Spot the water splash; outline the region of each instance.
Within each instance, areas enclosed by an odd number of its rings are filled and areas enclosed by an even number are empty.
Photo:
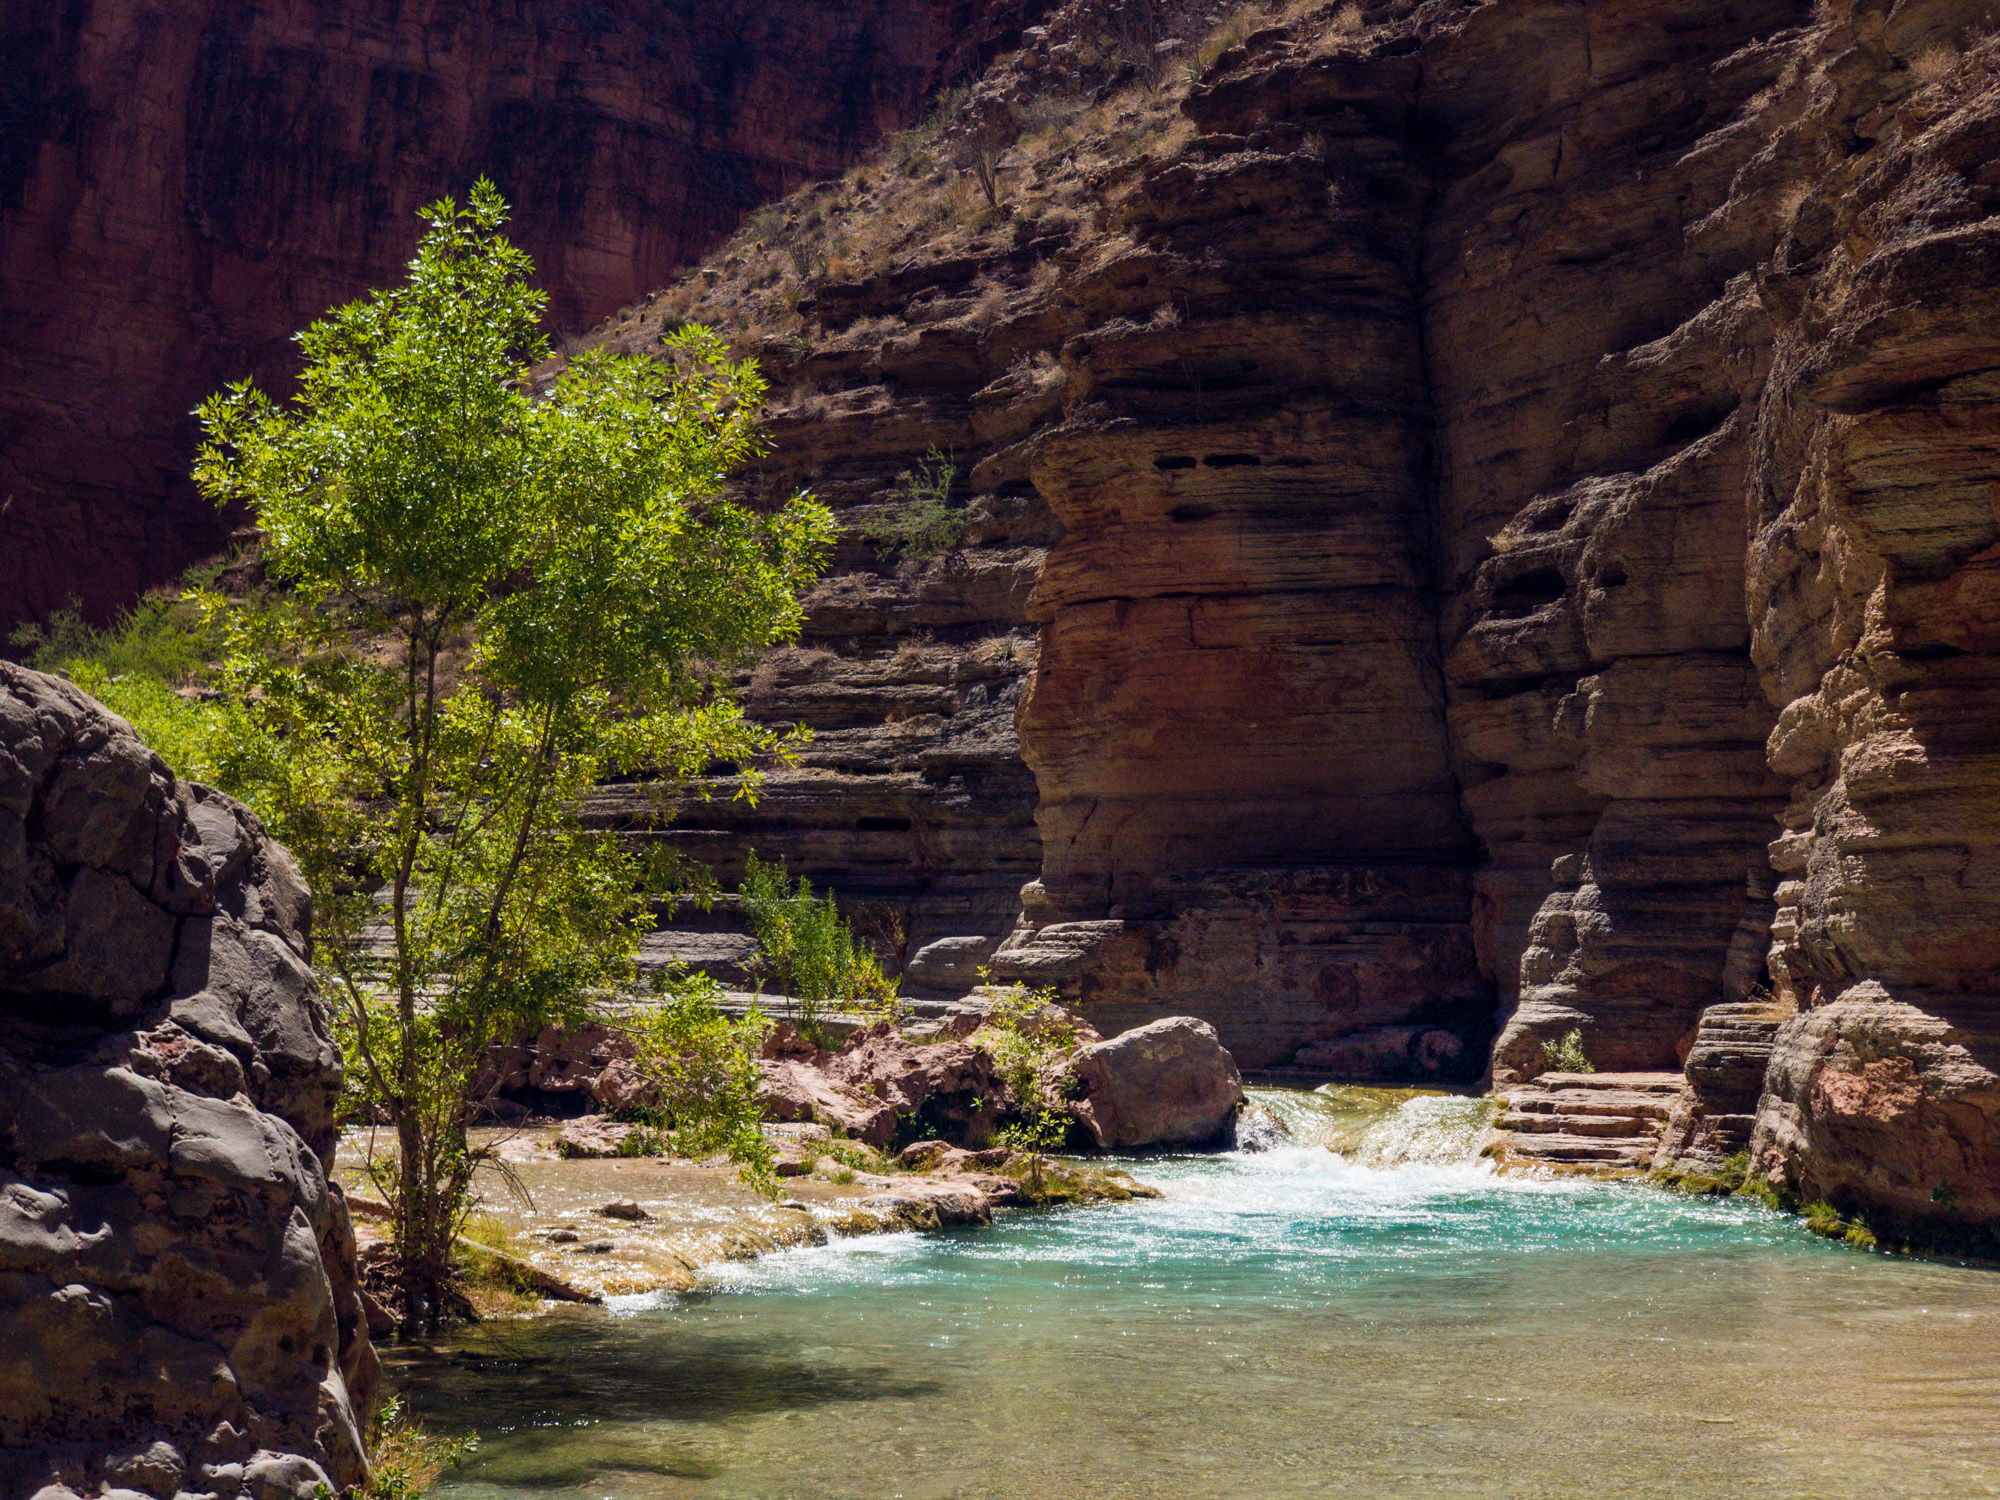
[[[1330,1084],[1312,1091],[1259,1088],[1248,1090],[1250,1134],[1268,1149],[1274,1123],[1294,1145],[1320,1147],[1356,1165],[1380,1169],[1412,1165],[1447,1165],[1477,1160],[1499,1106],[1494,1100],[1423,1090]]]

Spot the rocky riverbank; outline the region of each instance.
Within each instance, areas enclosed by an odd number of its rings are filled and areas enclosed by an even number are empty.
[[[766,1128],[777,1150],[782,1197],[772,1200],[744,1181],[730,1161],[613,1155],[633,1125],[590,1118],[481,1133],[501,1165],[484,1179],[464,1258],[476,1282],[475,1304],[488,1314],[529,1312],[539,1298],[588,1301],[643,1293],[692,1291],[714,1265],[855,1236],[987,1225],[997,1209],[1125,1201],[1159,1194],[1127,1174],[1000,1147],[975,1153],[928,1141],[890,1157],[834,1135],[825,1125],[776,1125]],[[383,1262],[386,1213],[365,1177],[369,1132],[351,1131],[340,1154],[340,1175],[355,1205],[363,1271]],[[381,1301],[371,1299],[370,1316],[378,1335],[390,1333],[394,1323]]]
[[[1088,1022],[1015,988],[988,992],[970,1002],[937,1033],[922,1034],[882,1021],[852,1031],[836,1049],[804,1036],[789,1022],[777,1022],[762,1044],[758,1097],[769,1120],[816,1125],[880,1152],[927,1140],[978,1149],[1025,1128],[1036,1131],[1041,1144],[1088,1151],[1226,1145],[1242,1098],[1242,1076],[1210,1024],[1191,1017],[1169,1017],[1105,1039]],[[656,1102],[652,1087],[634,1063],[638,1044],[613,1016],[598,1026],[550,1029],[495,1052],[490,1106],[498,1116],[527,1117],[533,1104],[560,1106],[560,1113],[601,1110],[636,1121]],[[596,1138],[574,1138],[579,1154],[600,1154]]]
[[[362,1435],[375,1407],[380,1373],[358,1294],[353,1236],[341,1189],[328,1181],[342,1073],[307,959],[310,900],[295,864],[240,803],[179,779],[118,719],[66,682],[0,662],[0,1318],[9,1333],[0,1361],[0,1494],[57,1497],[116,1494],[301,1496],[366,1480]]]

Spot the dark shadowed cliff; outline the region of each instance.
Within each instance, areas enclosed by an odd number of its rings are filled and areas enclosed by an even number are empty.
[[[624,0],[602,5],[200,2],[161,7],[132,0],[18,0],[0,22],[0,628],[60,607],[73,595],[98,616],[219,548],[227,528],[186,481],[195,403],[230,378],[283,379],[292,332],[331,306],[391,279],[415,243],[414,208],[489,172],[517,206],[516,233],[542,264],[556,331],[583,329],[715,244],[756,204],[843,166],[884,131],[910,120],[930,88],[981,60],[1035,0],[872,0],[791,4]]]

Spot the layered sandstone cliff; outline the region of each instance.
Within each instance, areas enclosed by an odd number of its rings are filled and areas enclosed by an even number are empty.
[[[403,5],[21,0],[0,16],[0,511],[0,629],[79,599],[97,617],[221,547],[227,526],[187,483],[193,405],[228,379],[286,379],[292,333],[331,306],[392,279],[415,243],[415,208],[490,172],[516,207],[515,231],[544,267],[555,331],[583,329],[713,246],[756,204],[834,170],[915,113],[928,89],[981,61],[1037,8],[1036,0],[875,0],[792,4],[627,0],[596,6]]]
[[[1997,1182],[1992,881],[1985,578],[1994,529],[1993,126],[1992,17],[1967,0],[1432,4],[1293,6],[1216,56],[1189,44],[1223,16],[1162,7],[1161,68],[1094,7],[1064,6],[932,136],[788,207],[766,242],[742,240],[695,283],[610,334],[638,348],[671,316],[722,320],[778,374],[779,474],[822,485],[859,523],[930,443],[953,448],[975,513],[1034,519],[995,625],[1040,627],[1016,726],[1034,785],[1042,864],[994,969],[1060,985],[1111,1026],[1181,1009],[1208,1016],[1253,1067],[1339,1034],[1440,1020],[1469,1037],[1502,1022],[1490,1065],[1501,1082],[1540,1070],[1543,1043],[1575,1028],[1601,1068],[1690,1071],[1669,1144],[1710,1161],[1755,1139],[1763,1169],[1794,1193],[1990,1216]],[[903,569],[856,544],[821,599],[869,601],[842,626],[892,639],[920,630],[948,570]],[[959,643],[935,662],[875,655],[876,723],[914,714]],[[954,817],[1018,827],[1018,808],[965,787]],[[965,549],[977,577],[1026,531]]]
[[[341,1067],[307,963],[308,897],[295,866],[238,803],[175,779],[122,722],[63,681],[0,663],[0,1308],[8,1337],[0,1358],[0,1485],[8,1494],[305,1497],[367,1478],[360,1435],[372,1418],[379,1373],[356,1289],[353,1235],[340,1191],[328,1181]]]
[[[980,972],[1060,986],[1107,1030],[1182,1011],[1209,1017],[1247,1065],[1378,1054],[1381,1039],[1454,1032],[1462,1067],[1514,1082],[1544,1067],[1543,1044],[1573,1029],[1600,1068],[1688,1073],[1666,1151],[1712,1163],[1746,1146],[1788,1192],[1846,1196],[1903,1215],[1995,1212],[1996,1028],[1987,551],[1995,545],[1994,84],[1991,16],[1971,0],[1674,0],[1059,6],[936,115],[854,169],[764,211],[684,284],[625,313],[597,337],[636,350],[684,317],[720,324],[773,375],[773,451],[747,481],[756,492],[812,487],[849,525],[802,642],[743,674],[752,711],[817,735],[751,806],[725,766],[660,834],[733,876],[751,846],[832,888],[918,992],[962,992]],[[946,467],[958,535],[904,556],[884,540]],[[981,9],[953,34],[974,50],[1027,15]],[[645,811],[615,786],[592,809],[607,824]]]

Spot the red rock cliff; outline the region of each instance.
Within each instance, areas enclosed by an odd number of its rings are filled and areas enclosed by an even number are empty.
[[[414,208],[488,171],[517,206],[516,232],[541,263],[555,329],[583,329],[715,244],[756,204],[842,166],[883,131],[908,122],[931,87],[976,62],[1033,7],[1033,0],[811,0],[795,4],[626,0],[595,6],[412,3],[144,4],[136,0],[20,0],[0,20],[0,585],[0,626],[59,607],[73,594],[98,616],[220,547],[227,530],[186,481],[194,404],[229,378],[283,378],[291,333],[330,306],[391,278],[415,242]]]
[[[2000,979],[1991,572],[2000,445],[1994,397],[2000,64],[1990,8],[1967,0],[1430,2],[1307,9],[1174,80],[1120,94],[1145,65],[1102,12],[1072,4],[983,80],[959,123],[826,212],[801,200],[786,229],[808,247],[787,297],[756,303],[758,246],[724,259],[706,293],[641,317],[742,308],[802,420],[790,462],[866,515],[927,442],[954,445],[979,514],[1014,516],[1017,547],[1046,508],[1049,546],[1030,595],[992,596],[987,620],[1038,622],[1041,646],[1015,723],[1037,787],[1043,866],[994,968],[1064,989],[1111,1025],[1181,1008],[1209,1017],[1251,1066],[1344,1033],[1443,1017],[1471,1035],[1485,984],[1498,996],[1492,1070],[1503,1081],[1544,1067],[1542,1044],[1574,1028],[1599,1067],[1689,1071],[1669,1149],[1711,1162],[1749,1143],[1775,1182],[1909,1217],[2000,1212]],[[921,627],[952,570],[898,573],[857,545],[837,581],[885,640]],[[875,709],[892,722],[919,690],[918,656],[877,655]],[[999,824],[999,804],[961,783],[956,825]],[[971,185],[982,147],[998,168],[998,202],[984,208]]]

